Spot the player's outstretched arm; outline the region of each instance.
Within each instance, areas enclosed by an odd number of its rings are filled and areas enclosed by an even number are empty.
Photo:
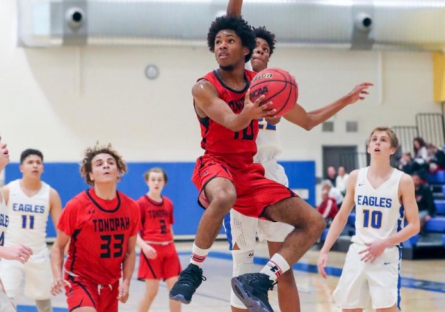
[[[270,110],[271,103],[267,103],[260,106],[261,101],[264,99],[264,96],[259,97],[253,104],[250,100],[250,91],[246,92],[244,107],[241,113],[235,114],[229,106],[221,99],[219,97],[216,90],[212,84],[204,79],[195,84],[192,90],[192,94],[196,105],[205,115],[219,124],[235,132],[241,131],[248,126],[253,119],[257,119],[271,117],[276,113],[276,109]]]
[[[58,193],[55,189],[51,188],[50,191],[50,212],[52,221],[55,228],[56,229],[60,215],[62,212],[62,205],[60,197]]]
[[[62,292],[65,286],[71,287],[70,283],[63,278],[63,255],[65,247],[68,243],[71,238],[61,230],[57,230],[57,236],[55,241],[51,249],[51,264],[53,275],[54,280],[51,291],[52,295],[56,295]]]
[[[403,175],[400,182],[399,191],[399,196],[405,211],[405,216],[408,224],[400,231],[386,239],[365,244],[369,247],[358,253],[363,254],[362,260],[366,262],[373,262],[383,253],[386,248],[395,246],[404,241],[419,233],[420,229],[420,222],[418,212],[418,208],[415,196],[415,187],[411,176],[404,174]]]
[[[355,204],[354,200],[355,188],[356,183],[359,170],[356,170],[351,173],[347,183],[347,187],[346,196],[339,211],[331,225],[325,242],[320,252],[318,263],[318,269],[323,278],[328,278],[325,270],[328,260],[328,254],[333,245],[340,235],[344,228],[348,220],[349,215],[351,212]]]
[[[229,16],[241,16],[243,0],[229,0],[229,1],[226,14]]]
[[[363,83],[358,85],[349,93],[338,100],[328,105],[318,109],[308,112],[305,111],[304,108],[297,103],[291,111],[284,116],[284,118],[293,123],[309,131],[316,126],[327,120],[333,116],[348,105],[353,104],[360,100],[365,100],[365,95],[369,94],[367,90],[370,87],[374,85],[370,83]]]
[[[129,291],[130,283],[133,273],[135,265],[136,258],[136,254],[135,247],[136,247],[137,235],[134,235],[129,238],[128,242],[126,255],[124,256],[123,263],[123,280],[119,287],[119,293],[118,300],[124,303],[128,300],[129,296]]]

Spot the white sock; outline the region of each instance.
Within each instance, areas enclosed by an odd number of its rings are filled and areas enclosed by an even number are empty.
[[[289,264],[287,262],[280,254],[277,253],[273,255],[273,256],[265,266],[260,272],[261,273],[268,275],[270,280],[274,281],[281,275],[285,272],[289,270],[290,268]]]
[[[194,264],[201,268],[202,268],[203,263],[207,256],[209,252],[209,249],[203,249],[199,248],[194,242],[192,249],[192,254],[191,258],[190,263]]]

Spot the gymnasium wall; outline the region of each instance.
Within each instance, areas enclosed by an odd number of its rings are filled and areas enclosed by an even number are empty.
[[[0,98],[1,111],[0,132],[9,145],[13,161],[17,161],[22,150],[29,147],[41,148],[49,162],[78,162],[84,148],[97,142],[112,142],[128,162],[193,162],[202,152],[199,146],[199,128],[192,106],[191,88],[196,79],[216,67],[214,57],[206,48],[166,47],[69,47],[49,49],[23,49],[17,47],[15,36],[15,0],[1,0],[0,5]],[[347,108],[334,117],[335,133],[321,133],[321,126],[307,132],[284,121],[278,126],[285,152],[281,156],[282,160],[315,160],[317,175],[321,175],[321,145],[358,145],[362,150],[364,142],[371,129],[378,125],[412,125],[417,112],[440,112],[440,107],[433,102],[432,59],[430,53],[383,52],[380,67],[377,52],[301,49],[278,47],[272,58],[271,66],[285,68],[297,77],[300,91],[299,101],[308,111],[329,103],[350,91],[358,82],[369,81],[377,84],[366,101]],[[145,78],[144,71],[147,64],[156,64],[160,70],[159,78],[152,81]],[[346,121],[359,121],[359,133],[346,133]],[[203,39],[207,32],[203,28]]]
[[[148,192],[143,176],[144,172],[152,167],[160,166],[166,171],[169,181],[164,190],[163,194],[171,199],[174,205],[175,224],[173,228],[175,235],[194,235],[196,231],[203,210],[197,203],[197,190],[191,181],[191,177],[195,164],[191,162],[179,162],[175,163],[159,162],[133,162],[128,164],[128,172],[118,186],[120,190],[134,199],[138,198]],[[46,163],[42,179],[52,186],[59,192],[63,205],[74,196],[88,188],[79,173],[79,165],[75,163]],[[288,161],[282,163],[289,177],[289,186],[300,193],[310,204],[315,205],[315,163],[311,161],[305,161],[295,162]],[[7,166],[6,175],[6,183],[22,177],[21,176],[18,163],[13,163]],[[50,217],[47,229],[48,237],[55,237],[54,227]]]

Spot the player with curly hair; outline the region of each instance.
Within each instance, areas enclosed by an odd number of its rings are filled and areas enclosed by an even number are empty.
[[[136,257],[135,248],[138,231],[140,227],[140,219],[139,208],[136,202],[116,189],[122,175],[127,172],[127,167],[121,156],[110,145],[104,146],[97,145],[86,150],[84,158],[81,163],[81,175],[92,188],[80,193],[68,202],[60,217],[58,224],[57,238],[52,248],[51,258],[54,280],[52,291],[54,295],[60,293],[65,287],[69,311],[76,309],[76,312],[113,312],[118,311],[118,300],[124,303],[128,300],[130,281],[134,270]],[[63,252],[69,241],[68,259],[65,263],[65,274],[62,276]],[[122,275],[123,281],[119,284]]]

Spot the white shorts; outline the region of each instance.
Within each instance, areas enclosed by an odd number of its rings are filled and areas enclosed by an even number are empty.
[[[288,178],[283,167],[279,164],[277,163],[276,159],[272,159],[261,163],[265,170],[265,177],[269,179],[277,182],[287,187],[289,186]]]
[[[373,309],[380,309],[392,307],[396,304],[400,311],[400,277],[401,255],[401,249],[397,247],[387,248],[381,256],[376,259],[374,263],[366,263],[360,260],[363,255],[357,254],[367,247],[355,243],[350,246],[339,282],[333,296],[336,303],[341,309],[366,309],[371,300]]]
[[[293,226],[279,222],[273,222],[266,220],[260,220],[256,218],[246,216],[232,209],[230,212],[230,230],[225,224],[227,235],[232,247],[237,244],[240,250],[254,250],[256,242],[256,232],[261,241],[266,240],[272,242],[283,242],[289,233],[293,230]]]
[[[9,299],[4,291],[4,290],[0,283],[0,312],[16,312],[16,310],[13,305],[10,299]],[[2,260],[5,261],[7,260]]]
[[[0,263],[0,276],[3,282],[7,296],[11,298],[16,297],[19,291],[23,276],[25,277],[25,295],[36,300],[44,300],[52,298],[50,292],[53,280],[49,255],[48,250],[45,248],[34,252],[28,261],[24,264],[18,261],[12,260],[2,260]]]

